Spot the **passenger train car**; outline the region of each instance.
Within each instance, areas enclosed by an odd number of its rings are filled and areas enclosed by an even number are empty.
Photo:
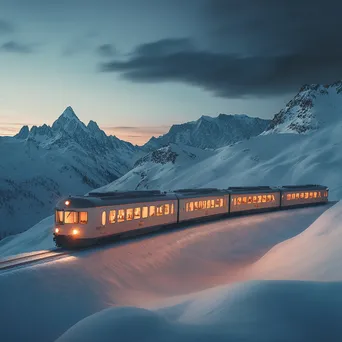
[[[274,188],[266,186],[252,187],[232,187],[225,189],[208,188],[204,189],[181,189],[168,193],[155,190],[149,191],[137,191],[98,193],[95,192],[85,196],[73,196],[62,200],[57,203],[55,215],[54,240],[57,246],[69,247],[92,244],[109,237],[116,237],[141,234],[164,227],[171,227],[186,222],[220,216],[231,216],[264,211],[277,210],[327,203],[329,190],[326,186],[316,185],[304,185],[302,186],[285,186]]]

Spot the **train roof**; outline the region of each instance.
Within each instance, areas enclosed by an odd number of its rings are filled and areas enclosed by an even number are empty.
[[[307,184],[305,185],[285,185],[280,187],[281,190],[289,191],[304,190],[312,189],[315,190],[326,190],[329,188],[326,186],[315,184]]]
[[[162,201],[173,200],[177,199],[175,195],[171,193],[167,193],[156,190],[150,191],[136,191],[118,192],[96,193],[98,192],[90,193],[85,196],[72,196],[59,201],[57,204],[56,208],[63,209],[75,209],[97,207],[117,205],[150,202],[155,202]],[[70,200],[70,204],[66,207],[65,202]]]
[[[271,186],[248,186],[244,187],[228,187],[227,189],[230,193],[234,194],[235,193],[261,193],[274,192],[279,191],[278,189],[270,187]]]
[[[229,193],[227,191],[218,189],[216,188],[195,188],[193,189],[178,189],[173,191],[174,195],[175,193],[178,198],[196,198],[203,197],[218,196],[222,196]]]

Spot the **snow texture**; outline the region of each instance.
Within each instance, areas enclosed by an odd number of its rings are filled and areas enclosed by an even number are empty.
[[[284,211],[223,220],[158,234],[88,251],[75,252],[63,259],[0,274],[0,292],[2,296],[0,319],[2,323],[1,336],[5,336],[7,341],[55,341],[60,336],[59,341],[131,341],[135,335],[142,341],[169,341],[171,337],[184,341],[234,340],[257,341],[339,341],[342,337],[339,322],[342,314],[341,297],[342,283],[318,283],[330,275],[336,280],[342,281],[341,265],[335,262],[329,267],[331,254],[327,248],[320,255],[325,261],[324,265],[316,263],[317,259],[312,259],[311,276],[315,281],[298,282],[296,278],[297,268],[307,267],[306,253],[313,244],[309,238],[304,249],[295,250],[299,262],[292,267],[291,281],[263,281],[257,273],[250,276],[243,272],[280,242],[291,239],[305,230],[310,231],[319,221],[324,222],[327,215],[327,225],[321,225],[321,239],[326,232],[342,230],[340,217],[342,209],[341,203],[333,207],[329,204],[325,206]],[[329,235],[328,246],[342,246],[336,235]],[[317,265],[323,268],[319,278],[315,276]],[[342,249],[334,248],[342,258]],[[274,270],[278,261],[274,259]]]

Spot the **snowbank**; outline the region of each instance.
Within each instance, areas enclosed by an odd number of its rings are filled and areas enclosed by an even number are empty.
[[[257,282],[256,281],[217,288],[198,293],[173,305],[150,310],[131,307],[116,307],[107,309],[80,321],[61,336],[56,342],[95,341],[99,342],[126,341],[172,342],[223,341],[312,341],[338,341],[342,339],[342,326],[340,322],[342,318],[342,283],[287,282]]]
[[[250,268],[245,270],[249,277],[264,279],[294,279],[309,280],[332,281],[342,281],[342,269],[341,265],[342,255],[342,200],[328,210],[313,223],[309,228],[299,235],[293,238],[275,246],[262,258]]]
[[[51,216],[46,218],[28,230],[22,233],[8,237],[0,241],[0,258],[3,257],[28,252],[55,248],[55,245],[53,241],[52,234],[53,226],[55,217]]]

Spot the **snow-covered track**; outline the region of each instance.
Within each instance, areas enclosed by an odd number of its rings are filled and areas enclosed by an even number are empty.
[[[67,251],[61,251],[58,249],[52,249],[54,250],[49,250],[33,252],[18,255],[10,257],[4,259],[0,259],[0,272],[4,270],[12,269],[18,267],[34,263],[44,260],[56,258],[61,256],[69,254]]]

